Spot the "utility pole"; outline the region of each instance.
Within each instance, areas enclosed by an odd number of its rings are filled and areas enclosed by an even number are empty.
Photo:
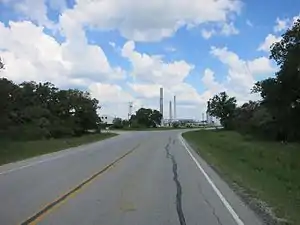
[[[129,121],[132,115],[133,102],[129,102],[128,115],[128,119]]]
[[[131,127],[131,122],[130,121],[132,114],[133,102],[129,102],[128,115],[128,119],[129,125],[127,126]]]

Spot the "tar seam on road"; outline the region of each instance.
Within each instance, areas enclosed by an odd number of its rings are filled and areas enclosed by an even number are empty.
[[[244,225],[244,223],[237,214],[226,199],[222,194],[208,175],[202,167],[198,161],[193,155],[190,150],[190,149],[181,135],[180,133],[178,136],[178,138],[190,156],[204,176],[209,184],[210,184],[212,188],[220,199],[223,204],[227,209],[232,216],[236,223],[236,224],[240,225]]]
[[[120,161],[135,150],[141,145],[139,143],[138,145],[108,165],[106,166],[101,170],[94,174],[89,178],[84,181],[68,192],[60,197],[56,200],[47,205],[41,210],[29,218],[25,221],[21,223],[21,225],[25,225],[36,224],[36,222],[44,216],[49,213],[56,207],[60,204],[66,201],[68,198],[77,193],[84,187],[91,183],[93,181],[100,175],[106,171],[111,168]]]
[[[173,179],[176,185],[176,191],[177,189],[176,196],[176,208],[178,217],[180,224],[181,225],[186,225],[185,217],[183,212],[182,205],[182,188],[178,178],[177,167],[177,163],[174,156],[170,153],[170,148],[171,138],[169,138],[169,142],[168,143],[165,147],[166,153],[166,157],[172,161],[173,169],[172,167],[173,173]]]

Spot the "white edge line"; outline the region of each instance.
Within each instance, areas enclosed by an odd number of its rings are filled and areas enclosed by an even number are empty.
[[[2,175],[17,171],[22,169],[30,167],[43,163],[58,159],[66,156],[69,155],[75,154],[86,150],[85,148],[74,150],[71,149],[82,147],[83,146],[75,146],[77,147],[73,147],[62,150],[55,152],[50,153],[38,156],[35,157],[40,157],[53,154],[60,154],[56,156],[55,156],[42,160],[30,163],[19,167],[4,171],[0,172],[0,175]],[[98,141],[94,142],[85,144],[83,145],[91,145],[96,143],[100,141]],[[111,138],[107,139],[101,140],[103,141],[111,139]],[[26,159],[24,160],[30,160],[30,158]],[[14,162],[17,163],[19,163],[18,162]],[[18,161],[20,162],[22,161]],[[3,166],[5,166],[4,164]],[[67,152],[64,152],[65,151]]]
[[[197,166],[213,189],[224,205],[232,216],[235,221],[238,225],[244,225],[243,221],[242,221],[234,210],[229,203],[222,194],[202,167],[195,157],[194,157],[189,148],[186,144],[185,141],[181,135],[180,133],[178,136],[181,142],[189,154],[192,159],[196,164]]]
[[[74,147],[67,149],[61,151],[68,151],[67,152],[57,155],[59,156],[54,156],[49,158],[38,161],[33,162],[19,167],[4,171],[0,172],[0,175],[4,175],[13,172],[30,167],[43,163],[47,162],[61,158],[65,157],[65,156],[78,153],[82,151],[84,151],[87,149],[80,149],[72,151],[71,150],[72,148],[76,148],[81,146],[76,146],[78,147]],[[58,152],[48,153],[51,154],[59,153],[60,151],[56,151]],[[40,155],[42,156],[46,156],[47,154],[45,155]],[[37,157],[39,157],[38,155]]]

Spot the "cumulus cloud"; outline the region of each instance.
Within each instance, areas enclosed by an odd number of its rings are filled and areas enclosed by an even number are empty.
[[[148,82],[161,84],[165,86],[171,86],[183,82],[184,80],[189,74],[194,67],[194,65],[192,65],[183,60],[168,63],[163,61],[161,56],[153,55],[149,55],[144,53],[142,54],[135,50],[135,43],[132,41],[128,41],[123,47],[121,52],[123,57],[127,58],[131,64],[132,68],[131,75],[137,79],[144,82]]]
[[[215,79],[215,73],[210,68],[206,68],[204,72],[204,76],[202,77],[202,81],[204,85],[210,92],[215,93],[221,92],[225,90],[225,88],[222,84],[218,83]]]
[[[273,44],[280,41],[281,39],[281,37],[276,37],[276,36],[272,34],[268,34],[268,35],[265,39],[263,43],[262,42],[258,48],[259,52],[260,51],[270,52],[270,48],[272,45]]]
[[[93,97],[97,98],[101,107],[101,111],[100,109],[101,114],[106,114],[119,117],[126,118],[127,118],[127,113],[128,103],[134,100],[135,104],[139,104],[136,99],[122,88],[121,86],[114,84],[101,83],[97,82],[90,85],[88,88],[89,91]]]
[[[230,51],[226,48],[212,48],[210,52],[229,68],[225,81],[219,82],[213,70],[208,68],[202,74],[202,83],[188,84],[186,79],[196,67],[184,60],[167,61],[163,56],[144,53],[136,50],[135,41],[157,41],[175,34],[177,30],[183,27],[196,27],[204,24],[201,34],[207,39],[214,35],[228,36],[240,33],[233,23],[234,15],[239,13],[242,3],[238,0],[179,0],[175,1],[163,0],[156,0],[148,2],[137,0],[95,0],[91,1],[81,0],[76,1],[74,7],[67,9],[65,1],[57,0],[0,0],[2,2],[22,14],[22,21],[16,22],[9,22],[7,26],[0,22],[0,54],[6,65],[6,70],[1,74],[17,83],[26,80],[49,81],[63,88],[78,87],[88,90],[99,100],[102,107],[101,112],[126,118],[127,114],[129,101],[134,102],[135,109],[141,106],[159,108],[158,96],[160,87],[164,87],[165,95],[165,116],[169,115],[167,104],[176,94],[178,105],[177,111],[179,116],[187,118],[199,118],[206,106],[206,101],[216,93],[225,90],[230,94],[237,96],[239,102],[250,99],[248,94],[257,75],[272,72],[273,68],[267,58],[262,57],[249,61],[243,60],[235,53]],[[131,41],[126,42],[120,49],[114,42],[108,43],[130,63],[130,71],[125,71],[120,67],[112,67],[101,46],[95,44],[91,44],[86,35],[85,29],[90,29],[105,31],[116,30],[124,37]],[[48,10],[47,5],[60,12],[59,21],[57,25],[47,17]],[[59,30],[64,39],[61,43],[53,37],[49,35],[49,30]],[[196,87],[203,84],[205,89],[203,93],[199,93]],[[172,52],[177,49],[169,47],[164,50]],[[128,73],[132,79],[124,81]],[[122,84],[115,82],[122,80]]]
[[[233,22],[228,22],[230,23],[220,23],[213,26],[213,28],[209,29],[210,30],[204,28],[201,30],[201,34],[204,39],[210,39],[212,36],[217,35],[228,36],[235,35],[239,34],[239,30],[234,26]]]
[[[234,35],[239,34],[239,32],[237,28],[236,28],[232,22],[228,23],[224,23],[221,30],[221,34],[225,35],[226,36]]]
[[[300,17],[300,15],[296,15],[298,16],[295,16],[291,18],[281,18],[283,19],[278,18],[276,19],[276,23],[273,29],[274,29],[274,33],[275,31],[276,33],[285,31],[289,28],[291,28],[294,24]]]
[[[226,77],[226,85],[227,89],[233,91],[236,96],[244,99],[245,96],[249,97],[249,93],[253,85],[256,81],[256,75],[268,75],[275,71],[275,69],[268,58],[264,57],[257,58],[252,60],[247,60],[247,61],[240,59],[236,53],[229,51],[226,47],[222,48],[212,47],[211,50],[211,54],[216,57],[224,64],[228,67],[228,73]]]
[[[183,60],[171,62],[165,62],[162,57],[138,52],[135,48],[135,43],[132,41],[128,41],[123,47],[121,52],[122,56],[128,59],[131,65],[132,70],[131,73],[135,80],[134,82],[129,82],[128,85],[138,100],[145,106],[151,106],[157,109],[159,108],[159,91],[160,87],[164,87],[164,101],[165,99],[164,115],[168,117],[168,102],[174,98],[172,97],[176,94],[177,100],[178,115],[183,115],[191,118],[202,114],[200,113],[205,110],[206,101],[207,101],[206,95],[201,95],[194,86],[185,82],[185,78],[190,74],[194,67]],[[187,106],[189,109],[193,108],[193,110],[187,110]]]
[[[196,26],[210,22],[226,22],[231,15],[239,12],[241,8],[241,1],[237,0],[224,0],[220,1],[210,0],[179,0],[175,1],[163,0],[157,0],[145,2],[138,0],[131,0],[130,3],[126,0],[97,0],[93,1],[77,0],[77,4],[71,9],[64,12],[76,22],[103,30],[118,30],[122,35],[128,39],[138,41],[158,41],[163,38],[172,36],[178,29],[184,26]]]
[[[112,68],[109,63],[101,47],[94,45],[88,45],[84,34],[80,39],[75,35],[68,39],[62,44],[58,43],[53,37],[44,33],[44,28],[36,25],[28,21],[23,22],[9,22],[9,25],[7,26],[0,22],[0,53],[6,65],[6,70],[2,72],[4,76],[17,82],[26,80],[45,81],[50,81],[60,85],[75,84],[84,86],[94,80],[98,81],[105,80],[121,79],[125,76],[125,72],[120,68]]]
[[[202,37],[205,39],[209,39],[217,32],[213,29],[209,30],[205,29],[202,29],[201,32]]]
[[[56,29],[57,27],[53,21],[49,20],[48,15],[47,17],[48,9],[46,3],[47,3],[50,8],[55,10],[62,11],[66,8],[66,4],[65,0],[1,0],[0,2],[13,9],[20,15],[21,15],[26,19],[36,22],[39,25],[44,26],[51,29]]]

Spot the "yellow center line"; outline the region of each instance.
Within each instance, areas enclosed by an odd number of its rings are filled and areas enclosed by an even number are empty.
[[[32,225],[36,224],[41,221],[44,217],[57,209],[69,199],[76,196],[82,189],[90,184],[100,175],[106,171],[107,171],[124,158],[135,150],[141,145],[139,143],[138,145],[108,165],[103,168],[103,169],[92,175],[92,176],[85,180],[74,188],[70,190],[56,199],[56,200],[48,204],[39,211],[20,224],[23,225]]]

